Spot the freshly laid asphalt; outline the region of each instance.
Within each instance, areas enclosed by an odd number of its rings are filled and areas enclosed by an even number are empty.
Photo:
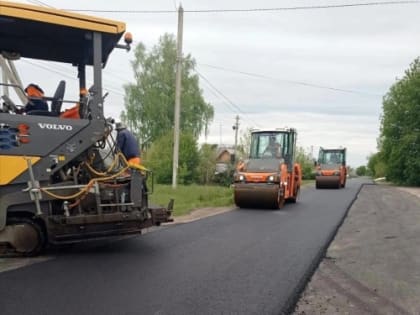
[[[173,225],[141,236],[95,247],[76,246],[59,252],[57,258],[0,274],[0,315],[14,314],[43,315],[54,314],[114,314],[119,315],[158,314],[280,314],[296,297],[296,290],[305,283],[307,274],[329,241],[358,192],[363,180],[352,179],[344,190],[316,190],[312,187],[304,187],[297,204],[288,204],[281,210],[240,209],[186,224]]]

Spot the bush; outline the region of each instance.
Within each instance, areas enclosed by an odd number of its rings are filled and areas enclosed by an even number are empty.
[[[367,170],[366,166],[362,165],[363,166],[359,166],[356,170],[356,174],[359,176],[365,176],[367,174]]]
[[[226,171],[215,174],[214,179],[214,183],[218,184],[222,186],[226,186],[229,187],[233,182],[233,178],[235,169],[233,165],[229,164],[228,167],[228,169]]]
[[[173,154],[173,133],[171,132],[161,137],[155,141],[145,155],[145,165],[154,172],[154,177],[157,183],[164,184],[169,184],[172,182],[173,164],[172,156]],[[199,160],[198,149],[197,151],[196,140],[191,134],[185,133],[181,133],[180,137],[179,158],[178,179],[180,184],[190,184],[196,181],[197,177],[196,171]]]

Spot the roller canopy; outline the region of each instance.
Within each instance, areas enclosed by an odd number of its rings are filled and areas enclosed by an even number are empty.
[[[104,65],[109,55],[125,31],[125,23],[111,20],[93,17],[44,7],[0,1],[0,52],[16,53],[22,57],[77,64],[93,65],[92,36],[93,32],[99,32],[102,36],[102,61]]]

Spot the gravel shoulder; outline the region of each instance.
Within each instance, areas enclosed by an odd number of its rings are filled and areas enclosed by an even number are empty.
[[[420,264],[420,205],[420,188],[405,188],[381,185],[366,185],[362,189],[357,199],[349,211],[348,215],[329,247],[325,257],[312,277],[295,308],[294,314],[420,314]]]

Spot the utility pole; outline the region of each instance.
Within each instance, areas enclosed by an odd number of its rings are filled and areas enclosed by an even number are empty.
[[[182,52],[183,30],[183,13],[184,11],[181,4],[178,9],[178,22],[177,45],[177,58],[176,71],[175,100],[174,123],[174,140],[173,163],[173,168],[172,187],[174,190],[177,186],[177,173],[178,169],[179,149],[180,115],[180,105],[181,94],[182,60]]]
[[[235,125],[232,126],[233,130],[235,130],[235,139],[234,152],[234,157],[236,162],[237,148],[237,142],[239,126],[239,116],[237,115],[235,119],[236,119]]]

